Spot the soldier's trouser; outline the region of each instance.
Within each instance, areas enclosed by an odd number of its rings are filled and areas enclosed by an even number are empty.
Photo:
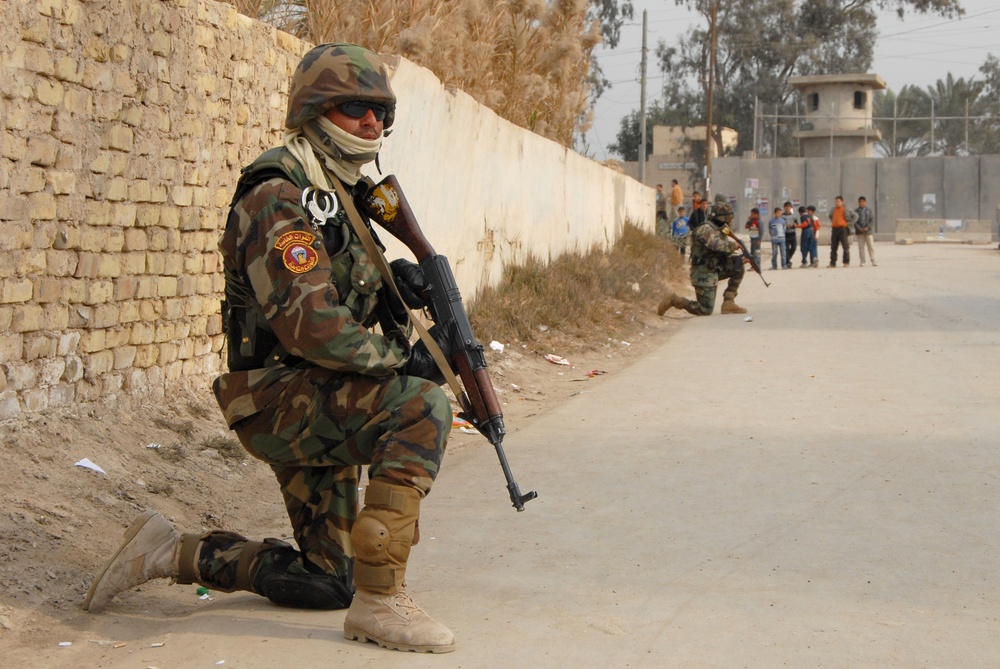
[[[369,476],[416,489],[422,498],[428,493],[439,469],[453,418],[450,405],[441,387],[417,377],[396,377],[382,380],[355,374],[335,374],[319,368],[303,369],[270,408],[233,426],[239,439],[252,455],[270,464],[278,480],[302,559],[287,565],[288,554],[267,556],[278,548],[265,543],[245,555],[240,541],[217,547],[208,573],[202,568],[202,579],[211,581],[210,587],[235,588],[241,559],[254,561],[248,567],[251,583],[267,579],[261,570],[321,571],[350,586],[354,559],[349,536],[358,510],[358,465],[370,463]]]
[[[720,279],[729,279],[724,293],[724,300],[730,301],[735,299],[745,273],[744,265],[740,257],[730,256],[714,271],[702,266],[692,268],[691,275],[692,284],[696,293],[696,300],[699,310],[695,311],[691,308],[681,307],[697,315],[709,315],[713,313],[717,294],[717,284]]]

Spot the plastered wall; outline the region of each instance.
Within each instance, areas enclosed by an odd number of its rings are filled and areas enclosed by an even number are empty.
[[[10,0],[0,4],[0,417],[118,396],[160,398],[179,378],[208,378],[220,369],[222,345],[219,309],[223,283],[216,246],[239,168],[280,140],[288,78],[309,45],[236,13],[229,5],[191,0]],[[531,252],[543,257],[614,240],[626,219],[652,226],[653,190],[507,123],[460,93],[446,91],[429,72],[402,60],[392,81],[400,99],[398,121],[381,157],[384,170],[395,172],[433,244],[452,259],[462,292],[471,296],[481,283],[498,280],[503,263]]]

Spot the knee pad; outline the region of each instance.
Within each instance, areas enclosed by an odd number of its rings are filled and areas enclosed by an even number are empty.
[[[366,490],[365,500],[366,504],[355,521],[351,534],[356,559],[355,570],[355,581],[358,587],[371,591],[389,593],[398,589],[404,581],[406,565],[414,537],[416,524],[419,514],[420,493],[416,489],[372,480]]]
[[[352,542],[355,554],[359,560],[373,564],[383,564],[388,562],[391,537],[388,527],[377,518],[367,514],[359,514],[352,529]]]

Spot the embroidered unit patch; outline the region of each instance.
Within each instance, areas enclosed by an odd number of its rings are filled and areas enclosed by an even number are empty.
[[[276,248],[282,251],[282,259],[286,268],[292,272],[298,274],[307,272],[316,266],[318,262],[318,255],[312,244],[315,240],[315,236],[307,232],[301,231],[292,231],[282,235],[275,244]]]

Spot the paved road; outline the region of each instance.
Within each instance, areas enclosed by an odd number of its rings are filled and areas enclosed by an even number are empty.
[[[508,449],[522,488],[537,488],[541,496],[519,515],[501,502],[500,473],[491,448],[465,449],[452,454],[426,509],[411,575],[417,600],[457,632],[460,648],[446,657],[392,653],[341,639],[342,614],[280,611],[251,596],[227,596],[189,617],[94,622],[93,637],[130,625],[147,625],[150,640],[168,638],[175,666],[278,667],[658,667],[1000,667],[1000,396],[996,368],[1000,360],[1000,255],[992,246],[878,246],[880,266],[766,272],[771,289],[749,274],[740,297],[754,321],[735,316],[688,319],[680,331],[627,371],[602,381],[508,439]],[[156,665],[155,655],[104,655],[108,668]]]

